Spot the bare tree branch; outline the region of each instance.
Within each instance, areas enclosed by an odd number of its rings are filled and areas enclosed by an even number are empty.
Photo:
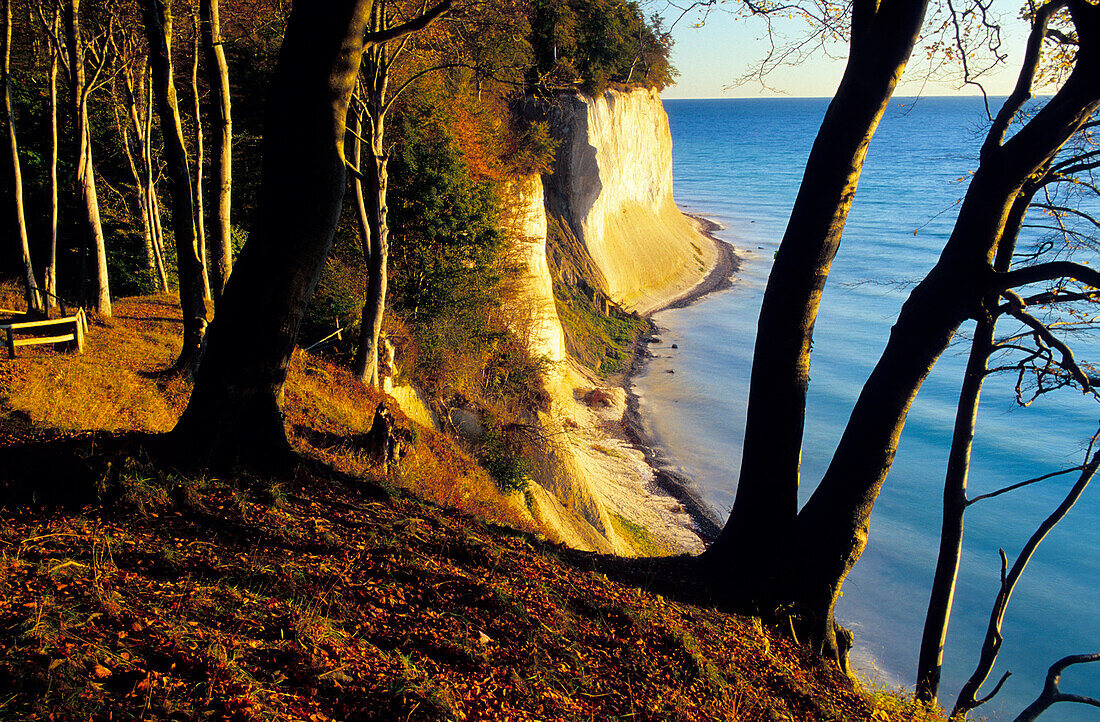
[[[1003,488],[996,491],[974,497],[966,502],[968,506],[980,501],[996,497],[1001,495],[1027,486],[1051,478],[1082,470],[1085,466],[1079,465],[1077,466],[1050,473],[1021,482]]]
[[[1038,698],[1015,718],[1014,722],[1032,722],[1047,710],[1052,705],[1059,702],[1075,702],[1100,707],[1100,700],[1090,697],[1073,694],[1062,693],[1059,688],[1061,674],[1067,667],[1076,664],[1100,661],[1100,653],[1065,656],[1049,668],[1044,688]]]

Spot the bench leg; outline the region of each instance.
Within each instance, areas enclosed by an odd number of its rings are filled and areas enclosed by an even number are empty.
[[[6,335],[7,347],[9,355],[9,359],[15,358],[16,353],[15,349],[14,338],[14,331],[9,327],[6,331]]]

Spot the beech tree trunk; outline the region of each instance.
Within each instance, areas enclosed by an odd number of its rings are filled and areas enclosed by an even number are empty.
[[[146,189],[152,228],[153,249],[156,261],[157,275],[161,293],[166,294],[170,291],[164,258],[163,231],[154,171],[155,162],[152,141],[153,95],[151,69],[148,69],[148,78],[143,79],[143,85],[147,80],[147,87],[143,120],[145,128],[143,150]]]
[[[811,151],[792,213],[769,277],[762,304],[753,361],[742,462],[735,501],[728,523],[703,560],[715,566],[728,603],[750,612],[768,614],[778,606],[773,585],[793,542],[798,499],[799,471],[813,329],[826,280],[839,244],[870,142],[911,53],[923,21],[927,0],[857,0],[853,9],[850,58],[836,94],[829,107]]]
[[[119,117],[118,128],[123,140],[123,147],[136,191],[136,199],[137,213],[141,222],[147,270],[151,281],[156,283],[158,276],[158,256],[156,252],[149,194],[151,190],[147,183],[145,152],[146,146],[142,125],[136,102],[133,74],[129,66],[122,69],[123,91],[122,103],[126,110],[126,116],[133,129],[134,142],[130,143],[130,132],[128,126]],[[144,70],[141,70],[140,83],[144,86]]]
[[[344,151],[347,114],[364,47],[388,41],[426,26],[451,6],[451,0],[444,0],[410,21],[381,33],[369,31],[371,0],[333,0],[328,3],[296,3],[292,10],[268,100],[263,146],[264,160],[258,218],[223,295],[222,304],[213,322],[188,406],[172,434],[187,455],[217,465],[236,462],[275,469],[293,459],[280,412],[282,390],[306,305],[320,275],[336,229],[347,184]]]
[[[174,82],[171,55],[172,21],[164,0],[146,0],[143,11],[146,33],[149,45],[154,95],[164,141],[168,188],[172,201],[172,215],[176,249],[180,301],[183,317],[183,345],[176,366],[183,369],[196,361],[200,352],[207,322],[203,281],[203,262],[198,252],[196,228],[194,222],[193,192]]]
[[[198,82],[200,59],[200,22],[197,12],[193,14],[194,26],[193,30],[192,63],[190,80],[193,103],[193,110],[194,127],[193,131],[194,153],[193,203],[194,223],[196,230],[198,256],[201,261],[204,301],[211,298],[210,282],[207,267],[207,246],[205,230],[203,194],[204,138],[201,115],[201,101]]]
[[[0,75],[0,91],[3,97],[0,106],[0,122],[6,127],[8,139],[10,165],[14,203],[14,221],[19,240],[22,260],[24,293],[28,312],[33,314],[41,313],[45,310],[34,273],[29,244],[29,240],[24,212],[21,167],[18,151],[17,137],[12,109],[10,86],[10,64],[12,29],[12,17],[11,0],[3,0],[4,24],[3,31],[0,35],[0,53],[3,57]]]
[[[1009,140],[1001,142],[1010,122],[1030,92],[1034,66],[1002,110],[982,150],[981,161],[968,190],[953,231],[935,267],[908,297],[892,330],[887,347],[862,390],[826,474],[797,519],[795,540],[797,551],[787,573],[782,598],[795,610],[802,637],[832,657],[839,654],[833,612],[844,580],[865,547],[872,508],[892,462],[909,407],[930,370],[965,318],[981,318],[983,297],[996,288],[992,260],[1017,196],[1027,179],[1046,164],[1100,105],[1100,49],[1093,44],[1100,41],[1100,8],[1078,0],[1068,3],[1081,39],[1075,66],[1061,89]]]
[[[279,407],[289,362],[305,307],[322,270],[339,218],[346,182],[343,145],[348,104],[355,84],[369,18],[370,0],[336,0],[326,4],[296,3],[292,9],[268,102],[264,140],[264,163],[258,220],[225,290],[220,308],[210,329],[207,350],[197,372],[194,391],[173,435],[188,449],[202,450],[213,461],[274,465],[285,461],[290,452]]]
[[[214,131],[212,135],[211,170],[216,183],[216,217],[211,225],[212,262],[211,267],[211,291],[216,301],[220,298],[232,269],[231,191],[232,187],[232,146],[233,138],[229,73],[221,39],[218,0],[200,0],[201,32],[208,84],[214,96],[210,111]]]
[[[70,91],[76,141],[76,187],[82,223],[85,230],[85,254],[89,251],[95,254],[96,266],[96,310],[102,316],[108,317],[112,315],[105,242],[101,224],[95,176],[90,124],[87,105],[90,88],[86,81],[84,60],[85,48],[79,21],[79,0],[69,0],[66,16],[67,49],[69,57]]]
[[[940,545],[922,637],[918,663],[916,699],[934,704],[938,693],[946,637],[961,556],[965,513],[967,506],[967,483],[972,444],[974,437],[981,390],[988,368],[988,359],[993,347],[995,324],[994,319],[981,319],[977,324],[957,407],[944,487]]]
[[[58,307],[60,299],[58,295],[57,280],[57,249],[59,218],[59,197],[57,171],[59,153],[57,87],[59,49],[50,42],[49,101],[51,137],[49,175],[50,173],[50,234],[46,267],[44,274],[44,291],[46,308],[52,310]],[[51,31],[53,37],[59,37],[60,14],[59,7],[54,4]]]
[[[386,47],[381,45],[366,49],[362,67],[365,78],[363,103],[370,130],[370,158],[367,164],[360,163],[360,172],[366,184],[357,177],[354,182],[360,217],[360,229],[364,256],[368,262],[368,288],[362,312],[359,344],[354,364],[354,372],[363,383],[380,386],[378,371],[378,348],[384,310],[387,285],[388,247],[387,191],[388,181],[387,159],[384,147],[384,126],[386,117],[389,64]],[[377,2],[372,15],[372,29],[378,31],[388,28],[388,21],[383,4]]]

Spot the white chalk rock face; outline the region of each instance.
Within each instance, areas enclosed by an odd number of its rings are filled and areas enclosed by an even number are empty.
[[[655,89],[624,92],[611,89],[593,99],[580,94],[561,97],[557,128],[563,140],[555,173],[546,180],[568,209],[570,225],[607,281],[609,296],[623,307],[646,314],[679,297],[701,281],[716,259],[715,244],[701,237],[695,225],[677,209],[672,192],[672,145],[667,114]]]
[[[542,181],[538,176],[516,181],[519,198],[522,202],[516,221],[515,234],[517,259],[523,268],[523,277],[519,282],[513,330],[527,340],[527,347],[533,356],[545,358],[554,363],[563,362],[566,356],[565,338],[555,305],[551,275],[548,267],[546,250],[547,224]]]

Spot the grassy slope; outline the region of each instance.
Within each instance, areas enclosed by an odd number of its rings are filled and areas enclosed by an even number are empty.
[[[178,326],[176,309],[161,298],[119,302],[112,326],[92,325],[89,353],[82,357],[41,350],[0,364],[1,481],[8,502],[0,511],[0,719],[241,719],[818,720],[925,719],[896,698],[861,695],[806,653],[746,620],[672,600],[607,576],[632,578],[617,562],[548,546],[536,538],[486,521],[523,527],[523,518],[477,466],[448,439],[421,429],[403,468],[383,479],[357,449],[354,435],[367,429],[378,398],[354,384],[346,373],[322,362],[296,356],[287,393],[287,417],[306,462],[280,479],[194,478],[150,462],[133,430],[167,430],[186,399],[186,384],[144,375],[171,362]],[[32,488],[39,498],[50,495],[68,505],[30,506],[12,501]],[[416,488],[437,505],[393,493],[394,485]]]

